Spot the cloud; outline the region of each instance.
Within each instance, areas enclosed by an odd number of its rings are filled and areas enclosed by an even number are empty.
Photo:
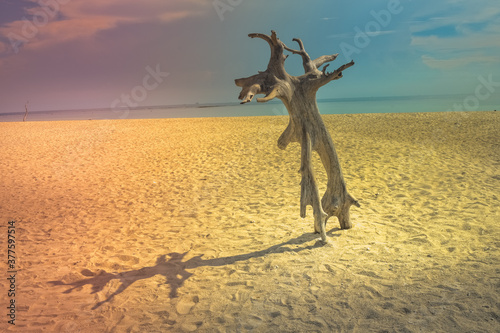
[[[0,41],[0,54],[2,54],[6,52],[7,52],[8,49],[7,44]]]
[[[413,36],[411,39],[411,46],[415,47],[423,51],[435,53],[452,52],[476,51],[482,49],[484,50],[489,49],[495,49],[500,48],[500,39],[497,37],[495,38],[489,34],[481,33],[469,33],[458,37],[444,38],[436,36],[418,37]]]
[[[376,36],[383,35],[392,34],[396,32],[395,30],[385,30],[387,31],[383,31],[367,32],[368,37],[369,36]]]
[[[497,48],[500,47],[500,39],[487,35],[478,33],[474,33],[463,36],[450,38],[442,38],[437,36],[419,37],[411,37],[411,46],[415,47],[421,50],[429,52],[443,52],[466,51],[493,48]]]
[[[448,3],[442,4],[446,7],[435,6],[432,10],[421,13],[410,23],[410,30],[413,36],[422,37],[428,37],[435,36],[439,38],[450,38],[455,37],[459,38],[466,37],[470,34],[477,33],[487,33],[490,31],[497,31],[500,26],[500,8],[495,0],[479,0],[473,3],[460,0],[448,0]]]
[[[432,6],[424,7],[414,18],[410,25],[410,32],[424,34],[427,32],[448,26],[453,26],[459,31],[461,27],[472,24],[483,23],[488,25],[498,23],[498,18],[500,14],[500,9],[496,0],[478,0],[474,2],[468,1],[461,1],[448,0],[441,3],[432,2]]]
[[[56,44],[84,38],[92,38],[101,32],[115,28],[122,23],[135,23],[154,22],[167,23],[189,17],[205,15],[212,10],[210,2],[199,0],[147,0],[140,2],[133,0],[108,0],[104,2],[99,0],[74,1],[62,0],[53,0],[50,6],[36,6],[25,10],[26,16],[21,20],[11,22],[0,27],[0,36],[4,40],[11,40],[18,41],[17,48],[22,44],[26,49],[39,49],[45,47],[50,47]],[[29,0],[37,5],[39,1]]]
[[[461,0],[447,0],[441,6],[429,7],[426,12],[421,13],[410,23],[411,39],[410,47],[424,54],[421,58],[422,62],[430,68],[451,69],[466,66],[475,63],[499,63],[500,59],[497,55],[500,51],[500,40],[498,36],[500,29],[500,10],[496,0],[479,0],[473,3]]]
[[[432,57],[427,55],[422,55],[422,62],[430,68],[448,70],[460,67],[463,67],[473,63],[496,63],[500,62],[500,56],[470,56],[457,58],[445,59],[436,59]]]
[[[396,31],[394,30],[380,30],[382,31],[365,32],[367,36],[372,37],[374,37],[382,35],[386,35],[396,33]],[[357,35],[355,31],[352,32],[336,34],[334,34],[326,37],[330,39],[335,38],[353,38]]]
[[[97,0],[88,0],[84,2],[73,1],[61,8],[62,14],[72,18],[85,17],[105,16],[111,20],[122,19],[140,21],[159,19],[166,21],[170,21],[190,16],[197,16],[206,13],[208,8],[212,9],[210,2],[197,0],[171,0],[167,1],[161,0],[146,0],[141,2],[133,0],[108,0],[105,2]]]
[[[334,34],[327,36],[327,38],[352,38],[354,37],[354,33],[350,32],[346,33]]]

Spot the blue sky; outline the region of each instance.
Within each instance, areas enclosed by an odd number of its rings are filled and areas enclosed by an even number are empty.
[[[364,97],[456,94],[473,94],[481,76],[500,83],[500,3],[496,0],[369,0],[349,1],[331,0],[296,1],[291,0],[144,0],[0,0],[0,113],[23,111],[27,99],[32,110],[108,108],[125,95],[134,95],[132,102],[142,106],[192,103],[237,102],[239,88],[234,85],[234,79],[252,75],[266,68],[270,49],[263,40],[247,38],[248,33],[277,31],[278,37],[290,47],[296,48],[293,37],[301,38],[309,54],[314,58],[326,54],[341,53],[331,69],[353,59],[357,64],[345,72],[343,78],[324,87],[318,92],[318,98]],[[300,57],[291,55],[286,62],[287,72],[300,76],[302,68]]]

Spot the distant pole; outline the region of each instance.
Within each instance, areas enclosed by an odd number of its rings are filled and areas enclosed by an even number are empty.
[[[28,114],[28,107],[29,101],[27,101],[27,103],[25,105],[25,114],[23,120],[23,122],[25,122]]]

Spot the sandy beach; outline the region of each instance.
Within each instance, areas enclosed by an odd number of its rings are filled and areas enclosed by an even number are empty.
[[[300,182],[300,146],[294,143],[282,152],[275,143],[289,121],[287,116],[258,117],[127,120],[102,120],[0,123],[0,228],[2,243],[0,258],[6,264],[8,221],[16,221],[15,326],[8,324],[8,266],[2,263],[0,332],[435,332],[500,332],[500,112],[460,112],[339,115],[323,116],[335,144],[349,191],[362,205],[351,209],[352,229],[342,231],[334,217],[327,224],[329,244],[322,246],[313,232],[313,216],[309,206],[306,219],[299,218]],[[326,174],[315,154],[314,164],[321,195],[325,190]]]

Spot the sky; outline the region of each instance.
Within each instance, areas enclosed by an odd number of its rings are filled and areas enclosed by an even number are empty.
[[[362,97],[467,94],[483,98],[500,93],[500,2],[496,0],[310,0],[89,0],[0,0],[0,113],[23,112],[27,100],[32,111],[188,104],[238,102],[239,88],[234,85],[234,79],[253,75],[266,68],[270,54],[268,45],[262,40],[249,38],[247,34],[257,32],[269,34],[273,29],[287,46],[297,48],[293,38],[301,38],[310,57],[339,53],[339,57],[330,66],[329,71],[353,59],[357,64],[344,72],[344,77],[320,89],[317,98],[357,98]],[[302,75],[300,56],[292,55],[286,61],[286,70],[293,75]]]

